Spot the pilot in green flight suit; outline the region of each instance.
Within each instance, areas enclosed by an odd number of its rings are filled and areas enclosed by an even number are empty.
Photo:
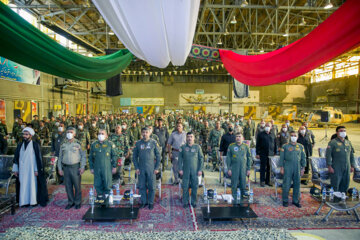
[[[281,167],[281,174],[283,174],[283,181],[282,192],[283,206],[288,208],[288,196],[291,185],[291,182],[293,182],[293,201],[292,199],[293,204],[299,208],[301,208],[300,202],[300,178],[304,173],[304,168],[306,165],[306,157],[303,145],[298,143],[297,142],[297,133],[294,131],[290,131],[290,143],[283,145],[280,151],[280,156],[279,167]]]
[[[188,132],[186,136],[186,144],[182,145],[179,151],[179,174],[183,176],[182,184],[183,192],[183,197],[182,199],[184,208],[188,207],[189,197],[189,183],[191,186],[191,206],[196,207],[197,198],[198,180],[198,176],[202,175],[204,157],[202,151],[201,146],[197,144],[194,144],[195,137],[192,132]]]
[[[109,193],[112,185],[112,174],[116,173],[117,155],[115,149],[115,144],[108,140],[107,130],[103,129],[99,129],[98,139],[91,145],[89,157],[89,162],[90,170],[94,175],[94,184],[97,194],[97,196],[101,196]]]
[[[236,137],[236,142],[229,145],[228,151],[227,153],[226,162],[228,170],[228,175],[231,176],[231,183],[232,195],[235,201],[237,198],[237,187],[239,183],[240,189],[242,193],[245,193],[246,187],[246,176],[250,176],[250,170],[252,162],[251,154],[248,145],[242,143],[242,134],[237,132]]]
[[[354,155],[352,145],[350,141],[346,139],[346,128],[343,126],[338,126],[336,129],[337,137],[329,142],[326,151],[326,160],[328,167],[330,175],[331,185],[335,191],[344,192],[346,193],[348,189],[350,180],[350,172],[353,172],[355,164]]]
[[[155,140],[150,138],[150,132],[149,128],[145,127],[141,130],[142,139],[136,142],[135,147],[133,151],[133,161],[136,173],[139,177],[139,190],[141,197],[142,208],[148,204],[151,211],[154,203],[155,194],[155,190],[156,184],[155,185],[156,175],[159,171],[161,157],[158,144]],[[146,193],[148,189],[148,194]]]

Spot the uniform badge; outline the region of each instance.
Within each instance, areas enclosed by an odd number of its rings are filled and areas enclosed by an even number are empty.
[[[238,152],[237,151],[240,149],[238,147],[234,147],[234,151]]]
[[[342,146],[342,143],[338,142],[337,144],[338,146]]]
[[[293,147],[289,147],[288,149],[289,151],[293,151]]]
[[[108,146],[105,144],[101,146],[104,148],[106,148]]]
[[[110,155],[107,151],[106,156],[110,156]]]
[[[336,152],[340,152],[340,148],[336,148]]]
[[[189,152],[187,151],[191,150],[187,147],[185,149],[185,151]]]
[[[194,153],[196,149],[192,148],[191,151],[192,152]]]
[[[145,145],[143,144],[140,145],[141,150],[145,149]]]
[[[236,155],[234,153],[233,158],[236,158]]]
[[[146,149],[150,149],[151,148],[149,142],[146,147]]]
[[[96,143],[95,148],[99,148],[99,146],[101,145],[97,144]]]

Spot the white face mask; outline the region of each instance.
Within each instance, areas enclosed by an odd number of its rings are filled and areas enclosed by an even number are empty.
[[[98,135],[98,140],[102,142],[103,141],[105,140],[105,135],[101,134]]]
[[[59,126],[60,124],[61,123],[57,122],[56,121],[55,126]]]
[[[263,124],[260,124],[261,127],[265,127],[265,124],[261,123]]]
[[[296,143],[297,139],[297,138],[298,137],[294,136],[289,137],[291,138],[291,142]]]
[[[96,127],[96,124],[92,124],[92,127]]]
[[[81,130],[83,129],[83,126],[81,125],[77,127]]]
[[[287,128],[282,128],[283,133],[284,132],[287,132]]]
[[[105,123],[105,120],[103,118],[102,123]]]
[[[339,135],[340,137],[345,138],[347,134],[345,133],[347,132],[340,132]]]
[[[290,122],[287,122],[286,125],[289,126],[290,124]]]
[[[64,128],[63,130],[63,127],[58,127],[58,131],[61,132],[63,132]]]
[[[74,136],[73,133],[67,133],[66,135],[67,139],[71,140],[71,138],[72,140]]]
[[[304,134],[305,136],[306,130],[300,130],[300,132],[303,136]]]
[[[268,132],[270,131],[270,127],[265,127],[265,131]]]
[[[121,125],[122,129],[126,129],[126,125],[122,125],[122,127]]]

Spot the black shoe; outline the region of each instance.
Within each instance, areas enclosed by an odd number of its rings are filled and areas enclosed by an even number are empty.
[[[186,208],[184,209],[188,208],[188,204],[183,204],[183,208]]]
[[[179,181],[177,181],[173,183],[174,186],[179,184]]]
[[[302,207],[300,203],[294,203],[293,201],[293,205],[294,205],[299,208],[301,208]]]
[[[193,208],[197,208],[195,207],[197,206],[196,203],[192,203],[191,205]]]
[[[76,204],[69,204],[64,208],[67,210],[68,210],[74,206]]]
[[[146,204],[143,204],[139,207],[141,208],[139,209],[144,208],[148,205]]]
[[[261,187],[265,187],[265,183],[263,182],[261,182],[260,185]]]
[[[283,207],[288,207],[288,202],[283,202]]]
[[[75,209],[80,209],[81,208],[81,204],[77,205],[75,205]]]
[[[153,204],[149,204],[149,208],[151,211],[154,207]]]

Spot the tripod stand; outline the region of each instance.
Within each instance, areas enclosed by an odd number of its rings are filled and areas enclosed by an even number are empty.
[[[325,136],[319,141],[321,142],[325,141],[328,142],[329,140],[328,135],[327,137],[328,124],[325,124]]]

